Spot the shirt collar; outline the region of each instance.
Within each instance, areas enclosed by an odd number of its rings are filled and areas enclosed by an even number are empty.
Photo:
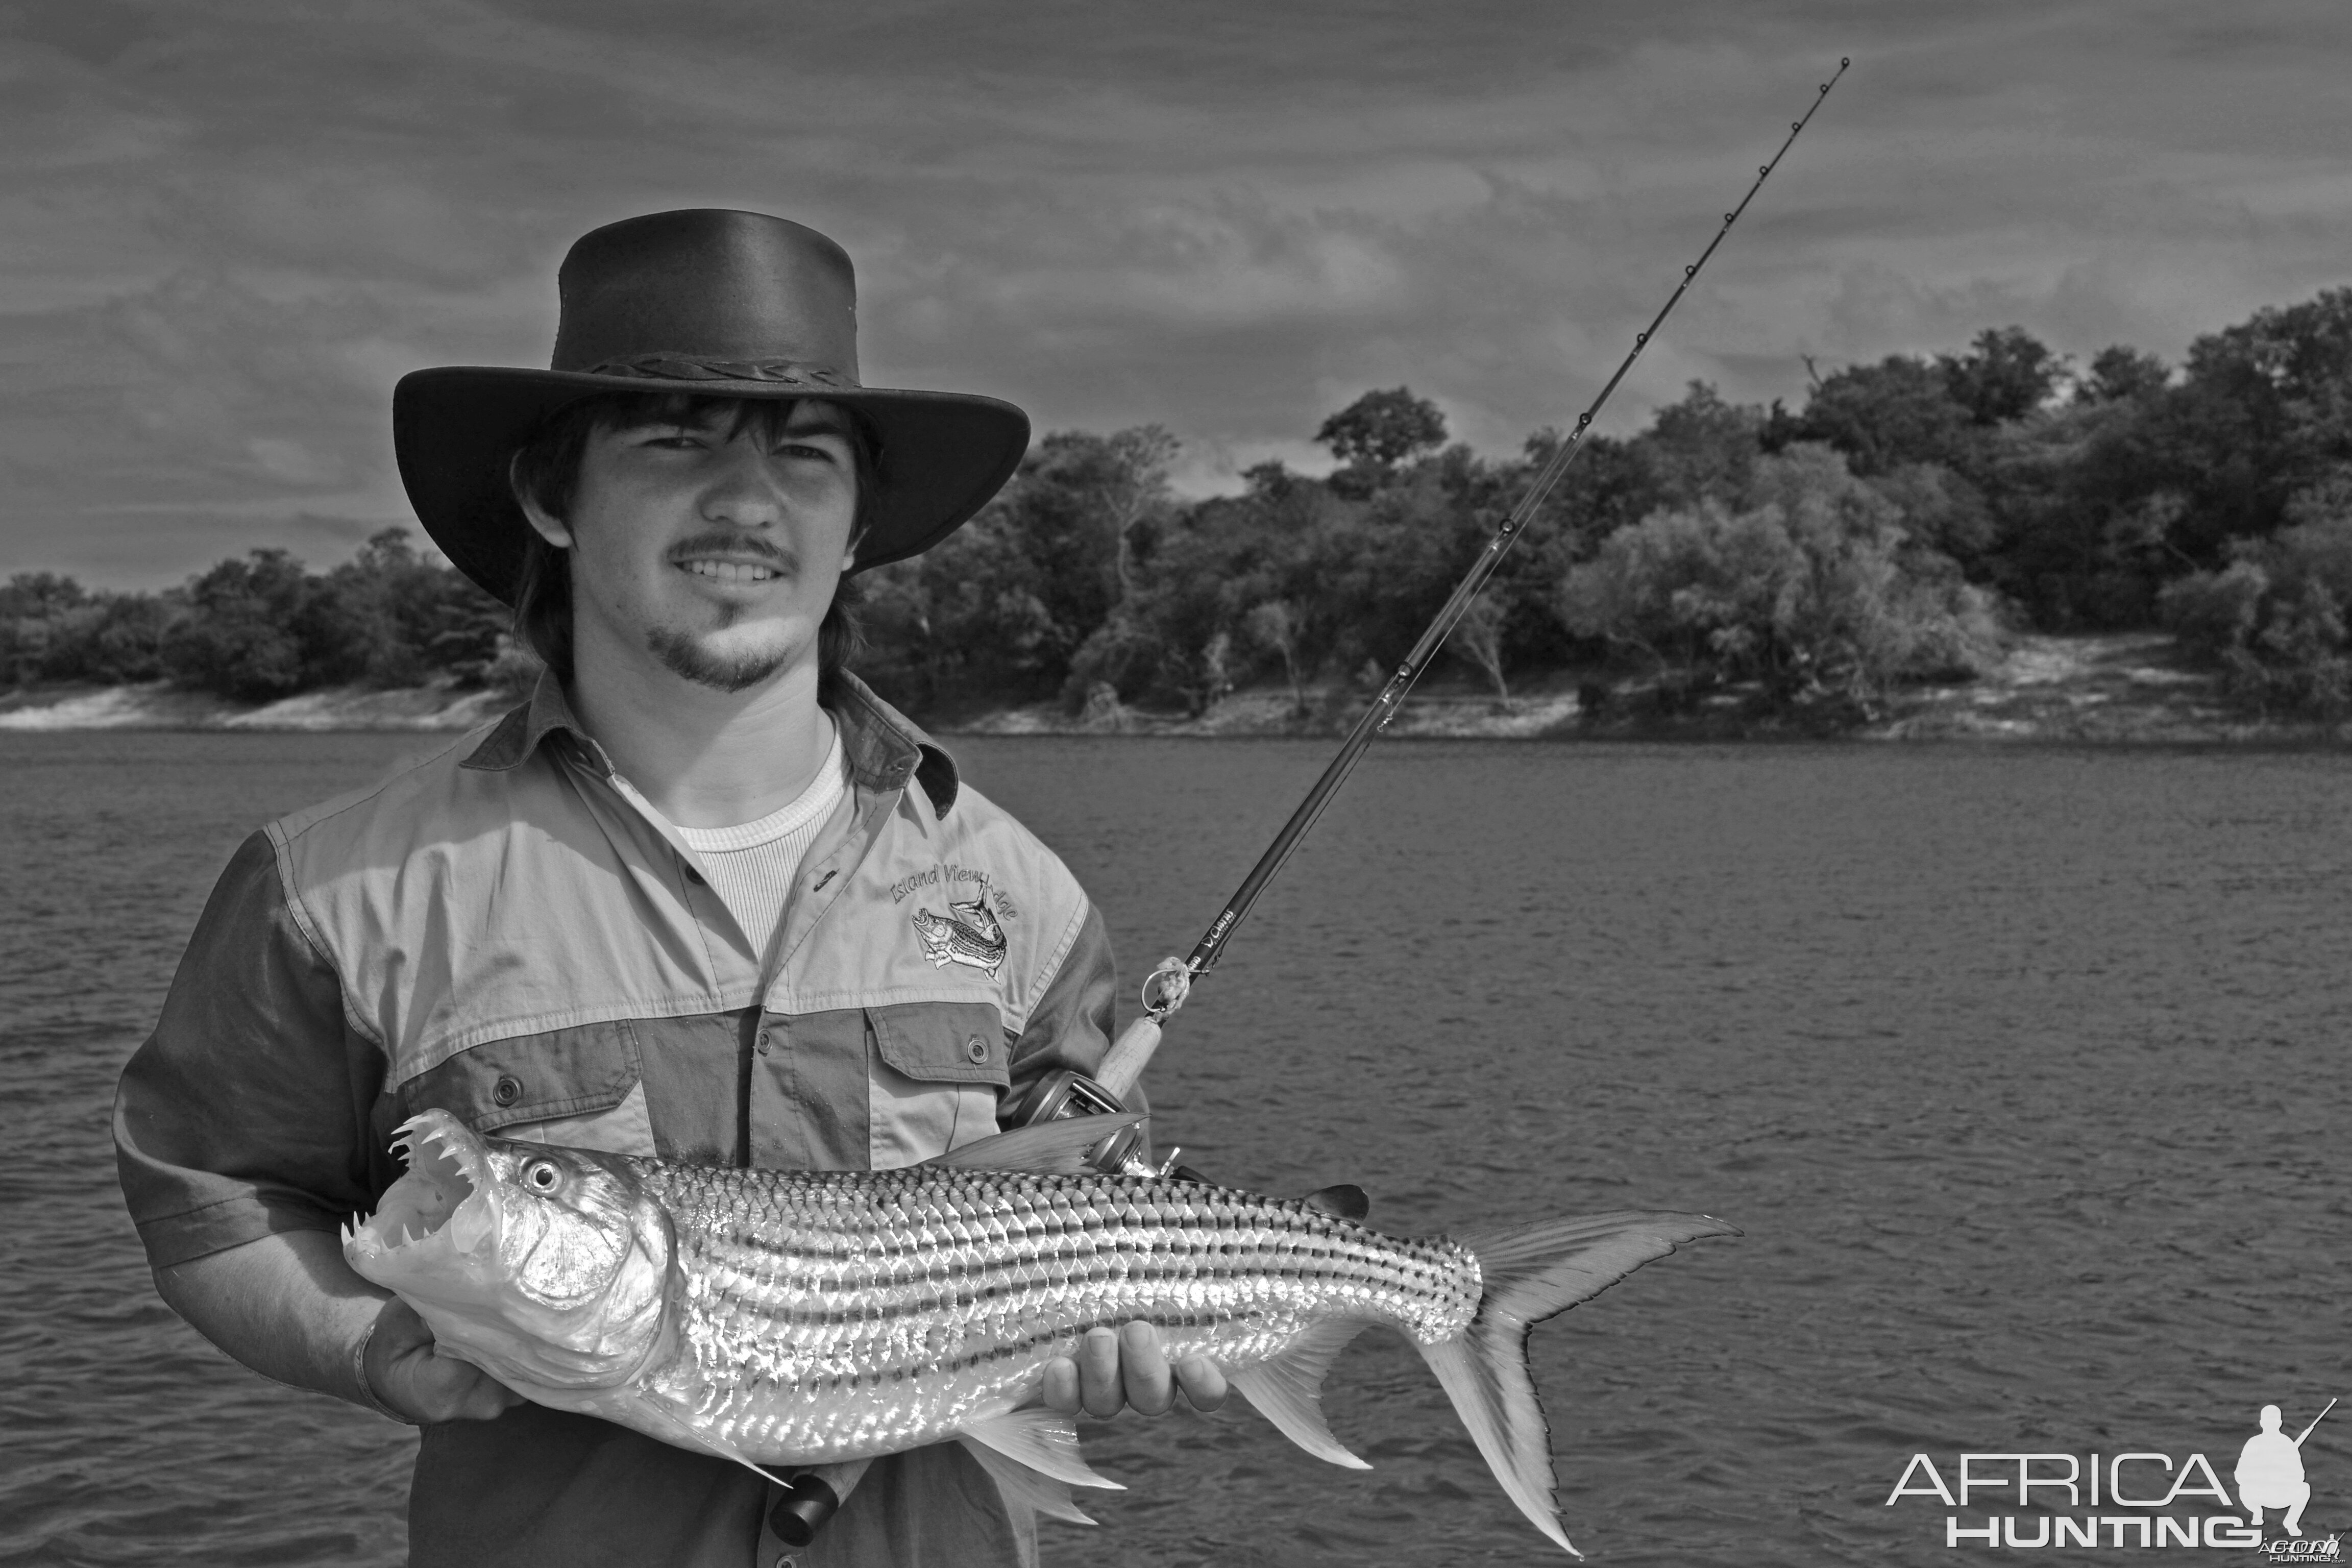
[[[873,790],[898,790],[911,781],[920,784],[940,818],[949,814],[960,792],[960,774],[950,755],[857,679],[845,671],[835,685],[828,706],[839,724],[845,753],[855,784]],[[549,735],[562,731],[601,759],[601,753],[578,721],[558,678],[544,670],[527,701],[511,710],[462,762],[464,768],[490,771],[510,770],[529,760]]]

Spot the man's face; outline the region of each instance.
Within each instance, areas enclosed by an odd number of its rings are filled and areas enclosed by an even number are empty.
[[[560,521],[526,506],[534,528],[570,551],[575,645],[601,642],[625,658],[649,658],[677,676],[724,691],[742,690],[794,664],[814,661],[819,626],[852,555],[856,478],[846,416],[835,405],[806,399],[794,405],[782,429],[769,434],[759,417],[738,420],[735,404],[698,404],[682,416],[593,431],[587,440],[570,517]]]

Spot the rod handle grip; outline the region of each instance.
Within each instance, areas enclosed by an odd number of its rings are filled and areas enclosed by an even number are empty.
[[[1116,1098],[1124,1100],[1149,1064],[1160,1041],[1162,1030],[1157,1022],[1147,1016],[1139,1017],[1118,1037],[1092,1076],[1096,1082]]]
[[[770,1512],[769,1526],[785,1544],[796,1548],[809,1545],[862,1479],[871,1459],[858,1459],[805,1468],[782,1484],[786,1489]]]

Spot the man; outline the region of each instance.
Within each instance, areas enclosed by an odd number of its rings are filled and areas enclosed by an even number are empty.
[[[774,1563],[783,1550],[765,1521],[777,1492],[740,1468],[591,1419],[527,1405],[470,1366],[439,1355],[417,1316],[344,1266],[335,1230],[393,1181],[392,1129],[431,1106],[499,1135],[718,1164],[874,1169],[914,1163],[1018,1123],[1049,1072],[1098,1061],[1112,1022],[1113,968],[1100,918],[1055,856],[958,778],[952,762],[842,668],[853,635],[836,590],[843,574],[923,551],[974,512],[1014,469],[1028,439],[1025,416],[994,399],[860,386],[849,258],[814,230],[751,213],[682,211],[599,228],[566,257],[553,369],[420,371],[394,395],[402,478],[427,531],[457,566],[508,603],[550,668],[529,701],[481,733],[374,786],[273,824],[239,849],[205,910],[153,1035],[127,1068],[116,1109],[121,1180],[165,1300],[229,1354],[271,1377],[360,1403],[424,1428],[410,1503],[413,1562]],[[877,1462],[800,1563],[1006,1563],[1034,1559],[987,1476],[949,1445]],[[1062,1410],[1167,1409],[1174,1387],[1150,1326],[1130,1324],[1049,1368],[1044,1396]],[[1195,1361],[1172,1379],[1203,1408],[1224,1396],[1215,1367]]]
[[[2259,1413],[2260,1430],[2245,1442],[2233,1473],[2242,1508],[2247,1509],[2250,1527],[2259,1530],[2265,1508],[2283,1510],[2282,1526],[2289,1536],[2300,1537],[2299,1521],[2312,1496],[2300,1451],[2301,1442],[2310,1435],[2310,1427],[2300,1436],[2291,1437],[2283,1433],[2281,1407],[2266,1404]]]

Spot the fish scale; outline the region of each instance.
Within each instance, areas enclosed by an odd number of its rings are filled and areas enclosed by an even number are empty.
[[[750,1468],[850,1461],[956,1439],[997,1482],[1014,1514],[1086,1521],[1069,1489],[1117,1485],[1086,1466],[1071,1418],[1036,1405],[1046,1364],[1095,1327],[1151,1322],[1170,1359],[1208,1355],[1237,1391],[1301,1448],[1339,1466],[1367,1468],[1333,1437],[1319,1409],[1319,1388],[1338,1352],[1365,1327],[1389,1326],[1418,1349],[1511,1500],[1551,1542],[1574,1552],[1559,1520],[1548,1430],[1526,1361],[1528,1329],[1687,1241],[1737,1232],[1712,1216],[1638,1211],[1548,1219],[1450,1238],[1391,1237],[1318,1206],[1163,1176],[1102,1175],[1087,1151],[1137,1118],[1081,1118],[1031,1126],[967,1145],[924,1165],[894,1172],[788,1173],[693,1166],[480,1137],[448,1112],[428,1109],[399,1130],[410,1169],[343,1242],[352,1268],[412,1303],[441,1347],[540,1404],[606,1419]]]
[[[1392,1238],[1297,1204],[1157,1177],[1013,1175],[920,1167],[895,1173],[794,1173],[712,1169],[631,1160],[635,1173],[672,1218],[686,1292],[677,1352],[667,1365],[649,1369],[645,1392],[681,1407],[744,1452],[818,1463],[948,1438],[973,1412],[1002,1407],[1033,1390],[1050,1357],[1072,1353],[1086,1329],[1140,1319],[1156,1324],[1171,1360],[1205,1353],[1231,1369],[1271,1359],[1313,1322],[1337,1316],[1391,1326],[1424,1344],[1456,1335],[1476,1310],[1480,1280],[1475,1257],[1454,1242]]]

